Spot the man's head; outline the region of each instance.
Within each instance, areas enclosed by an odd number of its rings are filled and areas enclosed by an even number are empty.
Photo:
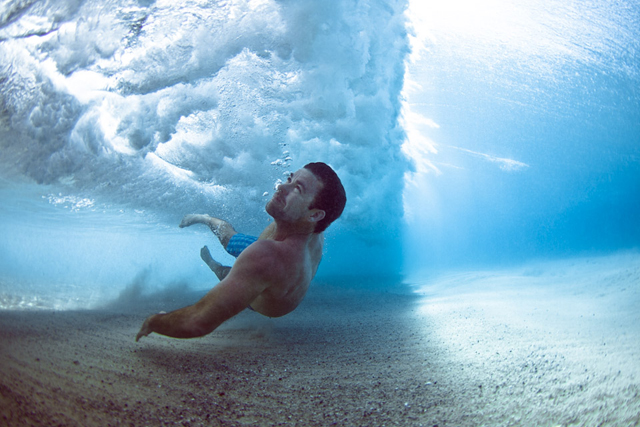
[[[282,224],[294,224],[298,227],[317,233],[324,231],[331,223],[341,215],[346,202],[346,197],[344,189],[339,179],[333,170],[327,165],[323,163],[310,163],[303,168],[291,174],[285,183],[279,185],[277,190],[271,200],[267,203],[266,210],[276,221]]]
[[[325,213],[324,217],[316,224],[315,231],[317,233],[324,231],[329,225],[341,215],[346,204],[346,194],[340,179],[332,168],[326,164],[321,162],[305,164],[304,168],[310,171],[319,180],[322,185],[315,197],[309,208],[323,210]]]

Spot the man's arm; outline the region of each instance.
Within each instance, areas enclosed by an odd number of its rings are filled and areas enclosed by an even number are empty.
[[[159,314],[153,315],[146,319],[136,337],[136,341],[152,332],[176,338],[192,338],[207,335],[225,321],[236,315],[246,308],[272,283],[273,271],[274,251],[270,249],[272,242],[264,241],[259,244],[255,244],[243,252],[226,278],[219,283],[200,300],[193,305],[165,314]]]

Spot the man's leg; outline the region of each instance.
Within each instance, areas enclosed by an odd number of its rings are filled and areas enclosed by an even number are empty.
[[[237,258],[243,250],[259,238],[237,233],[230,223],[220,219],[204,214],[191,214],[185,215],[179,226],[182,228],[190,226],[194,224],[206,224],[219,239],[225,250],[233,256]],[[201,250],[201,257],[203,260],[222,282],[232,267],[224,266],[212,258],[206,245]]]
[[[207,225],[214,234],[219,240],[223,247],[226,249],[231,238],[237,233],[230,223],[220,219],[212,217],[206,214],[189,214],[184,216],[179,226],[181,228],[187,227],[196,224],[202,224]],[[224,266],[212,258],[206,245],[201,250],[201,257],[203,260],[216,275],[221,282],[224,279],[232,267]]]
[[[237,233],[230,223],[220,219],[212,217],[206,214],[190,214],[184,216],[179,226],[181,228],[187,227],[196,224],[206,224],[218,238],[223,247],[226,249],[230,239]]]
[[[216,275],[221,282],[227,275],[232,268],[228,266],[224,266],[212,258],[207,246],[204,246],[201,250],[201,257],[202,259]]]

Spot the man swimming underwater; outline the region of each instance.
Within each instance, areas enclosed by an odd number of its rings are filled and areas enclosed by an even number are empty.
[[[166,314],[155,314],[146,319],[136,337],[136,341],[152,332],[176,338],[193,338],[209,334],[225,321],[249,307],[255,311],[269,317],[279,317],[291,312],[301,303],[316,272],[322,256],[323,238],[322,232],[341,215],[346,203],[346,196],[341,181],[331,167],[323,163],[310,163],[289,176],[287,182],[280,185],[270,201],[266,204],[266,212],[275,219],[261,234],[258,239],[236,233],[229,223],[206,215],[187,215],[179,226],[184,227],[198,223],[208,224],[226,248],[238,257],[232,268],[223,266],[212,259],[205,245],[200,254],[221,281],[195,304]]]

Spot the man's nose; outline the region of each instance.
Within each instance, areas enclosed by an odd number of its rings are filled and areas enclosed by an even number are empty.
[[[277,186],[276,191],[284,192],[288,192],[291,186],[291,184],[287,183],[282,183]]]

